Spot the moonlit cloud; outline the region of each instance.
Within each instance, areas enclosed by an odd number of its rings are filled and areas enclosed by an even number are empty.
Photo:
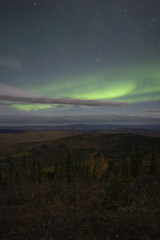
[[[5,95],[15,97],[34,97],[39,96],[38,94],[34,94],[29,91],[25,90],[21,88],[15,87],[10,85],[4,84],[0,84],[0,96],[4,96]]]
[[[19,88],[13,87],[8,85],[0,84],[0,101],[4,104],[8,104],[8,102],[12,103],[18,103],[23,104],[21,103],[28,104],[43,104],[48,106],[48,104],[54,105],[58,105],[57,104],[62,106],[65,105],[73,105],[78,107],[79,106],[105,106],[120,107],[124,107],[130,105],[127,103],[120,102],[108,101],[103,99],[93,100],[80,99],[74,98],[68,98],[70,97],[64,98],[51,98],[39,96],[35,94],[35,95],[29,92]],[[25,106],[24,109],[25,111]]]
[[[3,101],[18,102],[22,103],[45,104],[57,104],[66,105],[83,106],[104,106],[121,107],[127,106],[130,104],[119,102],[114,102],[103,100],[88,100],[69,98],[56,98],[56,99],[41,97],[42,98],[34,97],[16,97],[4,95],[2,95],[1,97],[0,95],[0,100]]]
[[[0,66],[11,68],[17,71],[18,71],[22,70],[23,64],[22,62],[15,58],[11,57],[4,57],[0,56]]]

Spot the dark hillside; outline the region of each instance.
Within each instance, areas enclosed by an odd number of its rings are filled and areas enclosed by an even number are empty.
[[[4,129],[5,130],[0,130],[0,144],[4,146],[5,145],[14,144],[19,143],[17,144],[26,143],[38,142],[51,141],[56,139],[60,139],[62,138],[71,136],[75,135],[80,134],[80,132],[74,131],[64,131],[59,130],[38,131],[30,131],[11,129],[6,130]]]
[[[31,160],[33,156],[39,158],[45,157],[47,160],[54,161],[58,156],[61,153],[62,149],[70,152],[75,161],[82,160],[89,154],[94,153],[102,153],[106,159],[109,158],[113,159],[117,158],[119,159],[129,157],[133,157],[136,153],[137,149],[143,154],[143,158],[149,158],[153,150],[153,141],[156,146],[156,152],[159,156],[160,152],[160,138],[155,138],[144,136],[128,134],[85,134],[81,135],[78,135],[70,137],[60,139],[53,141],[46,142],[34,144],[34,143],[26,144],[30,147],[24,147],[27,145],[12,145],[12,156],[15,160],[18,155],[27,155]],[[22,151],[19,151],[21,146],[23,146]]]

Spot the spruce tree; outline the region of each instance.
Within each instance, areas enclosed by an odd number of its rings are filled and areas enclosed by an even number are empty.
[[[157,168],[156,155],[156,140],[157,139],[153,138],[152,149],[152,155],[150,165],[150,174],[152,175],[156,175]]]
[[[140,138],[138,137],[136,145],[135,153],[132,159],[131,164],[131,171],[132,175],[134,178],[138,176],[139,176],[142,171],[142,161],[143,157],[142,156],[142,148]]]

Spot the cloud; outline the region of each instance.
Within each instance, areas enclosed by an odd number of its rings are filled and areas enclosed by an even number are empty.
[[[18,97],[6,95],[2,95],[1,97],[0,95],[0,101],[7,101],[24,103],[43,104],[56,104],[65,105],[84,106],[104,106],[121,107],[127,106],[130,104],[119,102],[114,102],[103,100],[89,100],[70,98],[55,98],[37,97]]]
[[[147,110],[146,112],[155,113],[160,113],[160,109],[155,109],[151,110]]]
[[[3,66],[11,68],[17,71],[18,71],[22,70],[23,64],[23,63],[15,58],[11,57],[0,57],[0,66]]]
[[[27,90],[26,90],[16,87],[9,85],[4,84],[0,84],[0,96],[5,95],[15,97],[38,97],[39,95],[34,94]]]
[[[44,97],[28,92],[30,91],[23,90],[23,89],[11,86],[2,84],[0,84],[0,101],[4,102],[11,102],[23,104],[48,104],[61,106],[66,105],[72,105],[77,107],[82,106],[105,106],[120,107],[124,107],[129,105],[128,103],[120,102],[108,101],[104,99],[92,100],[83,99],[71,98],[68,97],[64,98],[54,98]]]

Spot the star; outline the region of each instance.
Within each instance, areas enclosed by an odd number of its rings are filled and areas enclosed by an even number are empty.
[[[37,4],[37,2],[32,3],[36,6]]]
[[[128,10],[124,8],[123,10],[126,12],[128,12]]]
[[[35,33],[39,33],[39,30],[37,29],[33,29],[33,30]]]

